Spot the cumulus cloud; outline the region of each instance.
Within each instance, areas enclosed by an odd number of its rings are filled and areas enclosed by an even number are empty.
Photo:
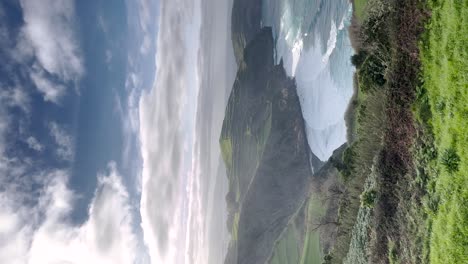
[[[97,175],[97,186],[87,212],[88,218],[80,225],[73,224],[72,213],[75,201],[81,196],[70,188],[68,182],[71,174],[68,167],[51,168],[55,162],[50,163],[49,155],[38,155],[30,150],[38,151],[51,150],[55,151],[56,158],[67,161],[74,161],[74,138],[62,123],[52,122],[45,124],[45,132],[35,121],[33,128],[30,121],[38,117],[35,112],[36,102],[31,103],[35,94],[39,94],[45,101],[60,104],[62,98],[83,77],[85,70],[75,28],[75,0],[40,0],[20,0],[24,24],[19,31],[11,25],[10,13],[2,10],[7,4],[0,4],[0,57],[3,62],[0,68],[0,74],[4,77],[0,82],[0,263],[39,263],[144,263],[145,254],[141,248],[140,235],[132,214],[138,209],[131,205],[129,195],[114,164],[110,164],[107,171]],[[59,163],[65,167],[72,163]]]
[[[49,133],[50,135],[54,140],[57,146],[56,148],[56,152],[57,156],[63,160],[68,161],[72,161],[74,157],[74,145],[73,138],[68,134],[66,130],[55,122],[50,122],[49,125]]]
[[[139,253],[138,240],[132,228],[132,214],[128,199],[129,196],[114,163],[110,163],[107,173],[98,175],[98,185],[89,209],[89,217],[85,223],[80,226],[72,226],[67,220],[76,195],[67,187],[68,172],[64,170],[53,170],[43,174],[44,184],[36,206],[29,207],[23,203],[15,202],[22,199],[21,194],[4,189],[0,193],[0,263],[29,263],[33,264],[66,263],[76,264],[83,263],[134,263]]]
[[[35,137],[31,136],[26,139],[26,143],[28,144],[28,147],[36,151],[41,151],[45,148],[44,147]]]
[[[21,0],[20,2],[23,13],[24,24],[20,30],[19,34],[15,34],[16,43],[2,41],[2,47],[13,46],[11,54],[12,62],[18,63],[19,66],[26,70],[32,82],[39,92],[44,95],[44,100],[49,101],[54,103],[58,103],[60,98],[66,93],[68,87],[73,87],[84,74],[84,69],[82,56],[78,41],[75,35],[75,19],[74,0],[68,0],[59,1],[49,0],[41,1],[29,0]],[[33,61],[33,67],[30,66],[31,60]]]
[[[74,80],[81,76],[84,72],[83,65],[78,43],[74,34],[74,0],[68,0],[59,1],[51,0],[38,1],[32,0],[21,0],[21,4],[25,23],[23,31],[33,48],[38,60],[43,68],[48,72],[56,75],[65,80]]]
[[[39,70],[40,71],[31,71],[30,76],[37,89],[43,94],[45,102],[46,101],[50,101],[56,103],[58,103],[60,98],[62,97],[66,90],[66,88],[64,85],[56,83],[50,79],[46,77],[45,76],[44,72]]]
[[[142,192],[140,210],[145,240],[148,246],[151,258],[153,263],[183,263],[185,255],[181,253],[185,247],[185,228],[184,219],[187,212],[184,207],[187,176],[191,169],[191,151],[192,141],[191,137],[195,116],[198,86],[196,58],[198,53],[200,22],[199,1],[180,0],[160,2],[160,17],[156,61],[157,65],[156,80],[151,91],[142,93],[139,105],[141,153],[143,159],[142,180]]]
[[[29,240],[28,238],[32,232],[31,227],[22,225],[21,215],[26,213],[22,211],[12,205],[11,197],[2,192],[0,195],[0,222],[1,226],[0,231],[0,262],[4,263],[21,264],[26,263],[26,253],[29,246]]]

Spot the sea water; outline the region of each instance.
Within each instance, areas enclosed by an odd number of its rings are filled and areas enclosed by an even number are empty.
[[[344,117],[349,101],[353,93],[353,74],[355,70],[350,61],[354,51],[351,46],[348,30],[352,14],[352,4],[347,0],[263,0],[263,7],[262,24],[273,28],[274,36],[276,43],[275,59],[278,64],[283,59],[283,64],[288,75],[295,78],[306,128],[307,137],[311,150],[320,160],[325,161],[332,155],[333,151],[346,142],[346,129]]]

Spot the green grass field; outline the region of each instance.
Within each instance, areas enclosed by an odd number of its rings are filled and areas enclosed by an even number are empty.
[[[314,228],[313,222],[323,216],[325,212],[325,208],[321,204],[318,197],[316,195],[312,195],[304,206],[306,206],[307,213],[305,230],[306,231],[303,243],[302,241],[300,232],[304,232],[304,227],[297,226],[293,219],[280,240],[276,244],[272,258],[269,263],[272,264],[321,264],[323,261],[323,255],[320,243],[320,235],[318,230],[313,230]]]
[[[302,258],[300,263],[303,264],[321,264],[323,261],[323,254],[321,250],[319,238],[319,234],[316,230],[312,232],[308,232],[306,239],[304,250],[305,250]]]
[[[434,135],[434,142],[438,155],[436,162],[436,172],[431,175],[435,184],[434,191],[430,195],[438,198],[439,204],[438,209],[431,213],[432,229],[430,247],[430,263],[468,263],[468,25],[468,0],[458,0],[436,1],[429,1],[429,7],[432,12],[431,18],[427,25],[427,30],[423,39],[420,44],[423,69],[423,85],[430,108],[430,117],[427,122]]]
[[[290,225],[286,231],[286,232],[282,238],[278,243],[275,248],[275,252],[272,259],[271,258],[270,264],[298,264],[300,256],[300,234],[298,234],[298,230],[293,226],[295,225]]]
[[[232,240],[237,241],[238,237],[238,229],[240,214],[238,211],[234,216],[234,219],[232,228],[231,232]]]
[[[308,205],[307,220],[309,224],[307,228],[306,236],[304,242],[303,254],[299,263],[304,264],[321,264],[323,261],[323,256],[322,249],[320,243],[320,237],[319,230],[313,230],[314,226],[310,224],[315,220],[312,219],[320,219],[325,213],[325,209],[322,205],[318,197],[313,195],[309,198]]]
[[[228,169],[232,169],[232,152],[233,154],[232,147],[232,140],[229,138],[224,138],[220,140],[220,144],[221,152],[223,159],[225,162],[226,166]]]
[[[365,11],[366,5],[368,0],[354,0],[354,6],[353,6],[355,14],[359,21],[361,21],[364,19],[365,15]]]

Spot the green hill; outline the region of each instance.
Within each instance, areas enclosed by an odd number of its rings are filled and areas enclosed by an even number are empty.
[[[305,134],[304,122],[294,80],[288,77],[282,65],[274,65],[273,56],[274,47],[271,28],[263,28],[246,47],[228,103],[220,140],[223,158],[226,164],[229,181],[229,192],[226,197],[229,214],[228,227],[231,231],[232,239],[226,263],[263,263],[269,259],[277,242],[295,213],[300,209],[308,195],[312,173],[309,161],[310,153]]]

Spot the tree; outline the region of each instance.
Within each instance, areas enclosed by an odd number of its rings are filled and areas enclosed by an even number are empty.
[[[322,201],[326,201],[335,198],[339,198],[344,194],[344,190],[342,190],[338,184],[333,184],[332,186],[328,188],[328,195],[323,198]]]
[[[322,217],[318,222],[312,223],[313,229],[312,227],[312,231],[316,231],[322,227],[324,226],[331,225],[338,226],[341,224],[338,221],[334,220],[327,219],[326,217]]]
[[[357,68],[359,68],[365,60],[367,57],[367,52],[363,50],[360,50],[359,52],[351,56],[351,63]]]

